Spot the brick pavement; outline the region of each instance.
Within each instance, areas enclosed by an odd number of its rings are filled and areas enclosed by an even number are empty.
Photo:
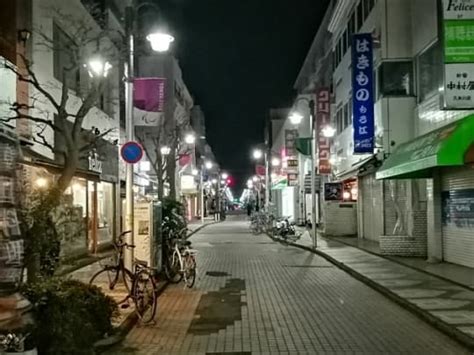
[[[208,227],[192,237],[193,245],[198,251],[199,278],[194,289],[189,290],[180,285],[169,287],[160,298],[158,314],[155,325],[135,327],[120,347],[110,350],[109,354],[348,354],[469,354],[461,346],[408,312],[320,257],[306,251],[272,242],[265,236],[254,236],[248,233],[247,223],[232,220]]]
[[[331,239],[318,238],[318,251],[366,281],[395,297],[401,302],[447,331],[462,339],[467,344],[474,344],[474,290],[435,276],[401,264],[391,260],[339,242]],[[294,244],[312,248],[312,240],[307,232]]]

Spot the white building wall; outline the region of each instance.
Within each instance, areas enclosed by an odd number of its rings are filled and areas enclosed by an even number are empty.
[[[65,32],[74,39],[74,26],[85,25],[91,28],[95,28],[99,34],[100,29],[79,0],[73,0],[66,2],[59,0],[34,0],[32,6],[33,32],[31,37],[32,45],[32,57],[33,69],[40,83],[46,86],[56,100],[60,99],[62,84],[54,78],[53,72],[54,68],[53,51],[44,44],[52,45],[50,41],[53,37],[53,23],[56,22],[61,28]],[[107,79],[110,83],[111,97],[116,99],[112,102],[115,108],[112,118],[97,108],[93,108],[86,117],[83,126],[86,130],[96,126],[101,132],[111,129],[115,129],[105,138],[112,141],[119,138],[119,124],[118,91],[119,80],[117,67],[118,63],[114,62],[115,66],[110,72]],[[55,108],[43,98],[39,101],[35,101],[34,97],[41,97],[39,93],[31,87],[30,92],[30,104],[34,104],[36,108],[32,110],[32,114],[54,120]],[[70,97],[67,107],[70,112],[75,113],[81,104],[81,100],[76,96],[74,90],[69,90]],[[36,144],[33,149],[46,157],[53,159],[54,155],[50,150],[43,146]],[[50,142],[54,142],[54,132],[49,128],[45,133],[45,138]],[[91,56],[96,49],[95,44],[89,48]],[[118,58],[110,58],[111,61]],[[33,134],[38,131],[33,130]]]

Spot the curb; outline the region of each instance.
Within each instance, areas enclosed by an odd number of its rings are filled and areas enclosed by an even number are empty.
[[[220,223],[222,223],[222,221],[215,221],[213,222],[204,224],[198,227],[186,236],[186,239],[188,239],[198,232],[207,227],[207,226],[214,225]]]
[[[471,287],[467,285],[447,278],[431,272],[426,270],[420,269],[416,267],[402,262],[398,260],[392,258],[392,256],[379,254],[369,250],[364,249],[346,242],[336,239],[332,240],[326,237],[327,240],[331,241],[335,241],[340,243],[357,249],[365,252],[372,255],[380,257],[411,269],[440,279],[450,283],[456,284],[456,285],[464,288],[470,291],[474,291],[474,287]]]
[[[473,351],[474,349],[474,339],[430,314],[384,287],[354,270],[338,260],[323,252],[303,245],[291,242],[288,242],[287,244],[316,254],[322,257],[350,275],[360,281],[382,294],[402,307],[418,317],[455,340],[462,345]],[[273,240],[279,243],[280,241],[269,236]]]
[[[115,334],[105,339],[99,341],[94,345],[94,349],[99,353],[103,352],[122,342],[135,325],[138,323],[138,317],[136,313],[132,311],[123,321],[115,330],[116,330]],[[158,288],[157,293],[158,298],[162,294],[169,284],[169,281],[164,281],[162,285]]]

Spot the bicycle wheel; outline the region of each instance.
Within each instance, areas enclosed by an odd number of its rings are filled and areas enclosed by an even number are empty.
[[[183,276],[181,272],[181,268],[179,258],[176,251],[174,251],[170,256],[169,254],[168,259],[165,264],[165,273],[168,280],[172,283],[178,283],[182,280]]]
[[[104,293],[112,297],[119,304],[125,302],[130,296],[130,291],[132,288],[132,284],[133,276],[129,270],[123,269],[126,271],[122,272],[120,268],[112,266],[109,266],[99,271],[93,276],[89,282],[89,285],[93,285],[97,287]]]
[[[132,290],[132,296],[135,303],[135,309],[138,316],[143,323],[147,323],[151,322],[154,318],[156,314],[157,304],[157,292],[155,283],[153,277],[148,270],[142,270],[135,275],[134,283]]]
[[[196,265],[195,256],[190,254],[189,254],[185,256],[184,257],[184,270],[183,274],[184,276],[185,284],[188,288],[192,288],[194,285],[196,277]]]

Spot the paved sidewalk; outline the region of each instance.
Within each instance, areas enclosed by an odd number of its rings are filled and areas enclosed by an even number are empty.
[[[317,253],[325,257],[346,271],[410,309],[442,330],[474,349],[474,291],[470,289],[415,269],[400,264],[383,257],[372,254],[352,246],[336,241],[318,237]],[[312,250],[312,241],[309,233],[305,232],[299,240],[290,244]]]
[[[223,223],[210,226],[192,237],[193,246],[198,252],[198,277],[195,287],[191,290],[179,285],[170,285],[159,299],[159,307],[155,325],[135,327],[129,334],[124,343],[110,350],[108,354],[119,355],[185,354],[202,355],[218,354],[249,355],[264,354],[268,355],[319,354],[414,354],[468,354],[467,350],[448,337],[319,256],[297,248],[281,245],[270,240],[264,235],[254,236],[249,233],[248,222],[229,220]]]

